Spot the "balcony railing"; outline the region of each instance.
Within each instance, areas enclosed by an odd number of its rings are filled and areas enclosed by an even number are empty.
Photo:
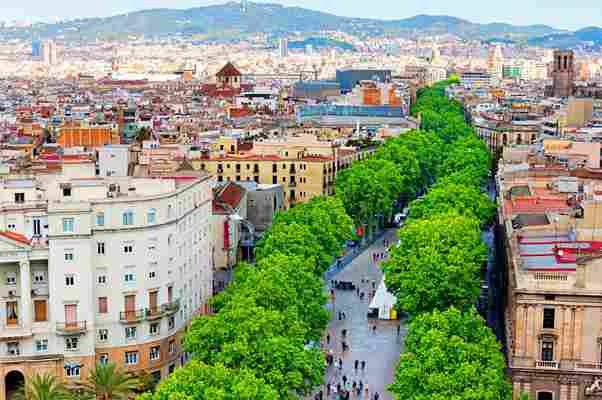
[[[58,322],[56,326],[56,330],[58,334],[68,335],[73,334],[77,334],[84,333],[87,329],[87,321],[71,321],[69,322]]]
[[[602,363],[597,363],[581,362],[577,362],[575,366],[577,370],[598,371],[602,371]]]
[[[559,362],[555,361],[546,361],[538,360],[534,363],[536,368],[545,369],[558,369],[559,367]]]
[[[161,306],[147,308],[145,311],[146,319],[149,320],[154,320],[159,319],[165,316],[170,315],[178,311],[180,306],[179,300],[175,300],[177,301],[162,304]]]
[[[145,310],[143,309],[139,309],[137,310],[129,310],[120,312],[120,322],[125,323],[134,323],[139,322],[143,320],[145,316]]]

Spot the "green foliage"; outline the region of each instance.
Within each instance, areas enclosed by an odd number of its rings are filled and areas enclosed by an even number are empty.
[[[253,371],[245,368],[237,370],[227,368],[221,364],[208,365],[196,360],[192,360],[183,368],[176,369],[167,379],[160,384],[154,394],[148,393],[142,396],[139,400],[278,400],[279,396],[275,389],[263,380],[256,378]]]
[[[442,312],[436,311],[418,316],[411,322],[405,342],[406,350],[401,356],[394,383],[389,388],[398,400],[509,400],[511,396],[511,387],[504,377],[505,363],[495,336],[485,325],[474,309],[463,313],[454,308]]]
[[[16,393],[12,397],[13,400],[67,400],[71,398],[70,394],[64,384],[56,376],[46,373],[44,374],[35,374],[26,380],[26,384],[20,387]]]
[[[398,139],[393,139],[386,142],[376,153],[376,160],[371,160],[367,162],[375,163],[379,160],[386,160],[394,163],[398,170],[401,182],[397,191],[402,194],[407,196],[414,195],[427,184],[425,178],[422,174],[421,167],[415,151],[404,144],[402,140]],[[379,165],[377,164],[372,168],[378,170]]]
[[[479,222],[472,218],[463,217],[456,214],[446,214],[427,219],[414,220],[407,224],[405,228],[400,230],[399,245],[393,250],[390,260],[384,264],[386,287],[397,296],[399,307],[413,316],[436,309],[443,310],[451,306],[462,308],[472,305],[478,297],[480,289],[480,270],[486,259],[486,248],[481,242]]]
[[[234,308],[241,304],[247,305],[250,301],[257,306],[290,314],[294,314],[296,319],[306,324],[307,338],[318,341],[328,322],[329,315],[324,306],[328,300],[323,290],[324,284],[323,279],[317,279],[312,271],[312,260],[300,256],[294,257],[276,253],[267,257],[260,259],[255,267],[244,264],[238,265],[234,282],[221,294],[215,298],[214,305],[218,311],[229,308]]]
[[[129,373],[123,370],[113,363],[105,364],[98,363],[92,371],[86,381],[82,382],[78,385],[83,391],[86,394],[93,398],[105,400],[121,400],[129,398],[139,387],[139,380]]]
[[[391,140],[384,145],[387,146],[389,142],[398,143],[412,152],[415,156],[420,168],[420,174],[417,179],[421,190],[431,183],[437,178],[439,169],[445,157],[445,144],[436,133],[419,130],[411,130],[396,138]],[[407,166],[403,166],[402,173],[406,170]]]
[[[305,349],[306,326],[296,319],[293,311],[281,312],[257,306],[250,299],[235,306],[226,307],[214,316],[203,316],[194,320],[185,339],[186,350],[192,353],[195,359],[211,365],[220,364],[233,369],[248,369],[254,371],[256,377],[264,380],[276,390],[282,399],[295,399],[294,394],[307,395],[312,388],[321,383],[325,365],[323,356],[319,349]]]
[[[473,135],[460,139],[455,142],[444,163],[441,169],[441,173],[443,176],[452,174],[458,172],[463,172],[482,184],[486,179],[489,173],[491,160],[491,156],[484,143]]]
[[[427,218],[439,214],[443,214],[451,212],[475,218],[483,224],[490,222],[495,213],[496,207],[487,194],[482,192],[478,187],[449,181],[444,181],[437,184],[421,199],[416,200],[410,204],[410,218],[414,219]]]

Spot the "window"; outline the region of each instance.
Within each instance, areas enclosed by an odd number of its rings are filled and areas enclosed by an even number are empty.
[[[104,314],[108,313],[108,298],[106,297],[99,297],[98,300],[98,313],[100,314]]]
[[[152,346],[150,350],[150,359],[151,361],[155,361],[159,359],[160,357],[160,346]]]
[[[127,351],[129,352],[125,352],[125,364],[128,365],[134,365],[138,363],[138,352],[136,351]]]
[[[63,192],[63,196],[68,197],[70,197],[72,193],[71,188],[72,187],[63,187],[62,192]]]
[[[20,355],[20,347],[19,342],[8,342],[7,345],[7,354],[11,356],[16,356]]]
[[[555,325],[555,309],[553,308],[544,308],[543,313],[543,328],[546,329],[553,329]]]
[[[74,260],[74,258],[73,249],[66,249],[64,255],[64,259],[66,262],[70,262]]]
[[[109,355],[106,353],[101,353],[99,357],[99,363],[102,364],[108,364],[109,360]]]
[[[104,213],[101,212],[96,215],[96,225],[99,226],[104,226],[105,220]]]
[[[170,374],[174,372],[175,370],[175,364],[170,364],[168,368],[168,374]]]
[[[67,377],[78,377],[80,376],[80,372],[81,366],[76,364],[71,364],[69,365],[65,365],[65,372]]]
[[[137,327],[133,326],[131,327],[126,327],[125,330],[125,335],[126,339],[135,339],[137,335]]]
[[[16,272],[7,272],[6,275],[6,284],[9,285],[16,285]]]
[[[98,242],[97,245],[97,254],[102,255],[106,254],[105,253],[105,243],[103,242]]]
[[[107,279],[106,275],[99,275],[97,279],[99,285],[103,285],[107,283]]]
[[[122,224],[128,226],[130,226],[134,224],[134,215],[133,211],[127,211],[123,213],[122,218]]]
[[[63,232],[66,233],[72,233],[74,230],[74,218],[63,218],[62,220]]]
[[[156,279],[157,275],[155,270],[150,270],[148,274],[148,279],[152,280]]]
[[[131,283],[135,282],[135,274],[132,272],[126,272],[124,276],[124,281],[127,283]]]
[[[156,209],[152,208],[154,209],[150,209],[147,214],[147,223],[150,224],[155,224],[156,222]]]
[[[15,203],[16,203],[20,204],[25,202],[25,193],[15,193],[14,195]]]
[[[33,275],[34,279],[34,283],[40,284],[45,283],[46,283],[46,272],[44,271],[34,271]]]
[[[125,245],[124,246],[124,253],[128,254],[129,253],[133,253],[133,245],[129,244]]]
[[[100,342],[104,342],[108,340],[108,329],[99,329],[98,332],[98,339]]]
[[[35,322],[42,322],[47,321],[47,304],[46,300],[34,300],[34,318]]]
[[[168,351],[171,355],[172,354],[176,352],[176,344],[175,340],[170,340],[168,344]]]
[[[65,346],[67,351],[77,351],[78,349],[79,341],[79,337],[75,336],[71,337],[67,337],[65,340]]]
[[[544,340],[542,343],[541,355],[542,361],[553,361],[554,359],[554,342],[551,340]]]
[[[74,286],[74,275],[70,274],[65,276],[65,285],[68,286]]]
[[[154,336],[159,334],[160,332],[160,324],[157,322],[153,323],[152,322],[149,326],[149,335]]]
[[[168,320],[168,329],[170,329],[170,330],[175,328],[175,318],[174,316],[170,316]]]
[[[35,351],[38,352],[47,352],[48,350],[48,339],[40,339],[35,341]]]

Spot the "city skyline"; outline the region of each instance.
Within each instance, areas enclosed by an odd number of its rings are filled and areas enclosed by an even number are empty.
[[[296,6],[330,13],[342,16],[384,19],[402,19],[422,14],[435,15],[450,15],[478,23],[488,23],[497,22],[521,25],[545,24],[559,29],[576,30],[584,27],[600,25],[602,18],[602,10],[594,0],[581,0],[578,5],[565,3],[558,0],[521,2],[517,0],[510,0],[498,5],[492,4],[486,8],[473,8],[468,1],[450,3],[442,0],[429,0],[401,5],[391,0],[380,1],[381,7],[374,7],[373,3],[356,3],[351,5],[340,0],[331,1],[326,4],[317,0],[274,0],[270,1],[256,1],[263,3],[277,3],[286,6]],[[17,6],[0,6],[0,14],[4,20],[16,20],[52,22],[60,20],[90,17],[104,17],[147,9],[158,8],[171,8],[184,9],[224,3],[224,1],[202,0],[131,0],[126,3],[115,0],[94,4],[83,3],[72,0],[58,0],[51,4],[41,4],[35,0],[23,0]],[[518,6],[521,10],[520,14],[516,12]]]

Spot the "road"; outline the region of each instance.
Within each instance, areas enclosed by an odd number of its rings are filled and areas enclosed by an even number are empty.
[[[355,291],[348,291],[336,290],[334,301],[334,315],[329,324],[330,344],[324,348],[332,349],[337,360],[342,356],[343,362],[343,367],[340,371],[334,367],[330,367],[327,372],[326,382],[335,384],[342,383],[342,377],[346,376],[349,381],[358,383],[361,381],[369,386],[369,398],[364,393],[359,397],[350,397],[354,399],[373,399],[373,394],[378,391],[380,400],[389,400],[393,397],[385,388],[392,383],[396,366],[403,347],[403,338],[407,332],[402,320],[399,337],[396,332],[400,321],[376,321],[367,319],[369,299],[360,300]],[[379,267],[372,262],[372,253],[384,251],[382,238],[359,255],[346,267],[331,279],[339,281],[352,281],[363,291],[367,294],[372,288],[372,281],[376,282],[377,287],[381,280],[382,273]],[[341,333],[343,329],[347,330],[347,342],[351,348],[343,354],[341,346]],[[355,359],[366,362],[366,371],[355,371],[354,364]],[[390,230],[385,237],[389,243],[396,243],[396,230]],[[346,315],[345,320],[338,320],[338,311],[343,311]],[[331,395],[328,399],[335,399],[336,395]],[[368,283],[361,283],[362,279],[366,279]],[[375,325],[377,330],[372,330]]]

